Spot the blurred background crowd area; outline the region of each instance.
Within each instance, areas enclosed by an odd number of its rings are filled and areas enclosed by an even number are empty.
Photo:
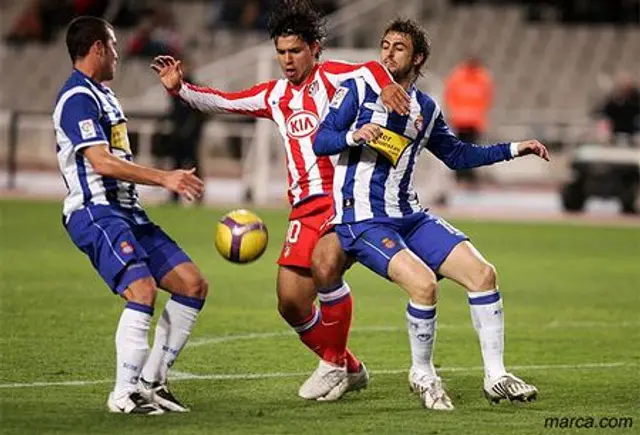
[[[326,58],[360,61],[378,57],[379,36],[386,23],[397,15],[414,18],[427,28],[432,42],[432,54],[427,64],[428,71],[418,84],[440,101],[453,128],[462,137],[480,142],[536,137],[547,144],[557,157],[551,172],[534,165],[511,168],[514,181],[557,185],[567,178],[569,152],[580,144],[602,144],[628,148],[639,145],[640,0],[311,0],[329,18]],[[130,118],[129,128],[134,148],[142,148],[143,160],[155,158],[198,159],[206,176],[250,177],[252,163],[246,159],[257,136],[254,119],[230,116],[202,116],[184,108],[161,90],[148,62],[156,54],[171,54],[184,60],[191,81],[227,90],[237,90],[280,75],[265,28],[270,11],[279,4],[278,0],[0,0],[2,41],[0,45],[3,79],[0,85],[0,166],[12,165],[7,159],[17,160],[18,168],[55,169],[49,118],[56,93],[70,71],[70,64],[64,45],[64,28],[74,16],[89,14],[104,17],[115,25],[122,63],[112,85]],[[189,156],[175,156],[175,142],[190,142]],[[272,134],[271,159],[281,159],[277,134]],[[458,173],[458,182],[475,184],[478,174]],[[477,112],[470,120],[458,114],[471,104]],[[6,149],[16,143],[16,151]]]

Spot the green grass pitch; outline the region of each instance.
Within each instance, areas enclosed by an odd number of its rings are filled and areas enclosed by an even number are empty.
[[[355,306],[350,348],[366,362],[373,375],[368,389],[335,403],[306,402],[296,396],[297,389],[317,363],[277,315],[274,285],[277,257],[286,226],[286,211],[258,210],[270,229],[270,246],[263,258],[254,264],[242,266],[227,263],[214,251],[212,234],[215,222],[225,210],[149,207],[149,215],[172,235],[201,267],[210,282],[211,293],[188,346],[174,367],[181,377],[171,383],[176,394],[193,409],[190,414],[143,417],[108,414],[105,403],[114,373],[114,331],[123,303],[106,288],[83,255],[72,245],[61,225],[59,203],[0,200],[0,300],[1,306],[0,433],[13,434],[273,434],[338,433],[409,434],[535,434],[574,431],[544,428],[545,417],[633,417],[634,427],[601,433],[640,433],[640,229],[561,224],[489,223],[453,221],[497,267],[506,313],[506,363],[516,374],[539,386],[539,401],[524,406],[505,403],[492,407],[482,398],[479,345],[471,325],[465,293],[455,284],[443,282],[440,292],[435,360],[457,409],[447,414],[425,411],[409,391],[406,376],[410,358],[404,315],[407,298],[400,290],[357,265],[348,274]],[[159,298],[156,315],[167,298]],[[599,433],[597,429],[576,432]]]

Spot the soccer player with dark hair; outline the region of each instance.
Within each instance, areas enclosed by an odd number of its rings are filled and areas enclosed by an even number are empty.
[[[470,168],[508,160],[530,154],[549,160],[545,146],[535,140],[497,144],[485,147],[459,141],[448,129],[438,104],[430,97],[416,88],[414,83],[430,54],[430,45],[426,32],[411,20],[395,20],[386,30],[381,41],[381,61],[411,96],[411,111],[407,116],[390,113],[381,103],[379,93],[360,78],[348,79],[336,92],[314,143],[314,150],[318,156],[338,155],[333,184],[335,216],[332,222],[345,252],[376,273],[399,285],[411,297],[406,310],[412,363],[409,375],[410,386],[427,409],[453,410],[453,406],[434,367],[432,357],[436,331],[436,296],[438,278],[446,277],[462,285],[467,291],[473,323],[479,338],[485,371],[484,394],[492,403],[504,399],[530,401],[537,397],[537,389],[506,371],[503,360],[504,340],[503,304],[498,288],[495,267],[486,261],[464,234],[442,219],[427,212],[420,204],[412,184],[417,156],[424,150],[430,151],[452,169]]]
[[[306,399],[328,399],[366,387],[368,380],[366,369],[346,348],[352,313],[352,301],[349,286],[342,280],[345,258],[335,234],[325,231],[333,213],[331,194],[334,167],[330,158],[314,156],[312,145],[318,126],[328,110],[329,103],[341,82],[354,77],[360,77],[381,95],[382,103],[401,114],[408,113],[408,96],[379,62],[356,64],[334,61],[319,61],[324,35],[323,19],[305,0],[283,2],[275,8],[269,23],[269,31],[275,45],[276,55],[285,78],[268,81],[238,92],[224,92],[217,89],[198,87],[183,82],[179,61],[167,56],[157,57],[152,64],[164,86],[196,109],[208,112],[239,113],[272,120],[277,124],[285,146],[288,177],[288,197],[292,207],[286,239],[278,262],[279,268],[277,280],[278,310],[287,323],[298,333],[301,341],[321,358],[318,368],[299,390],[299,395]],[[315,246],[321,252],[338,253],[338,257],[327,254],[327,261],[311,271],[311,256]],[[314,301],[319,296],[320,310],[315,309]],[[327,396],[335,387],[340,393]]]
[[[160,414],[166,411],[185,412],[189,410],[177,400],[167,387],[167,373],[186,343],[207,295],[208,285],[198,268],[181,248],[159,227],[150,220],[140,204],[136,184],[161,186],[190,200],[198,199],[204,192],[204,183],[190,170],[163,171],[134,164],[127,134],[125,115],[113,92],[102,83],[113,79],[118,59],[115,34],[111,25],[102,19],[93,17],[78,17],[71,22],[67,30],[66,43],[73,66],[73,71],[58,94],[53,115],[58,163],[68,190],[63,209],[63,224],[74,244],[89,257],[91,263],[112,291],[125,299],[126,303],[118,324],[115,338],[117,359],[115,386],[106,403],[111,413]],[[157,324],[154,344],[149,355],[148,335],[158,287],[172,293]]]

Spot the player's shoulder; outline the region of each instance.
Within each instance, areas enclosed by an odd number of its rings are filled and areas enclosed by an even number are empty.
[[[415,91],[415,97],[418,103],[421,107],[423,112],[427,111],[428,112],[434,112],[440,113],[441,109],[439,103],[428,93],[416,88]]]
[[[72,97],[81,98],[89,98],[99,105],[99,102],[95,90],[85,78],[80,74],[75,71],[71,73],[71,74],[60,89],[56,98],[56,106],[62,105]]]
[[[318,65],[318,71],[330,72],[334,72],[336,70],[340,70],[346,67],[351,67],[353,64],[349,62],[337,60],[329,59],[327,60],[322,60]]]
[[[350,78],[340,83],[340,84],[336,89],[331,100],[330,107],[337,109],[341,106],[343,101],[348,97],[358,99],[360,92],[359,88],[363,87],[358,85],[358,81],[361,78]]]

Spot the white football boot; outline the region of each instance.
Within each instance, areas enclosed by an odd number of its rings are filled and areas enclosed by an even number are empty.
[[[346,367],[335,366],[321,359],[318,367],[300,388],[298,394],[301,398],[309,400],[314,400],[326,395],[334,389],[338,388],[335,393],[340,398],[348,388],[349,382]]]
[[[149,382],[141,378],[140,379],[138,385],[140,392],[144,398],[153,403],[154,403],[166,411],[177,412],[190,412],[189,408],[180,403],[176,397],[169,391],[167,384],[161,384],[158,382]]]
[[[519,378],[507,372],[505,375],[493,380],[485,379],[484,384],[484,397],[492,404],[496,404],[505,398],[511,401],[530,402],[535,401],[539,392],[536,387],[528,384]]]
[[[409,383],[411,391],[419,395],[422,403],[425,408],[441,411],[453,411],[454,409],[451,400],[444,389],[443,383],[439,377],[434,378],[430,377],[419,371],[412,368],[409,373]]]
[[[157,415],[164,414],[164,411],[157,405],[151,402],[138,392],[133,392],[122,395],[117,398],[115,398],[112,391],[108,396],[107,406],[110,412],[115,413],[150,415]]]
[[[319,397],[317,401],[334,401],[340,399],[345,394],[351,392],[356,392],[367,388],[369,381],[369,374],[366,366],[362,363],[360,363],[360,367],[358,371],[353,373],[347,373],[348,384],[346,389],[342,388],[342,384],[339,384],[330,391],[327,395]]]

